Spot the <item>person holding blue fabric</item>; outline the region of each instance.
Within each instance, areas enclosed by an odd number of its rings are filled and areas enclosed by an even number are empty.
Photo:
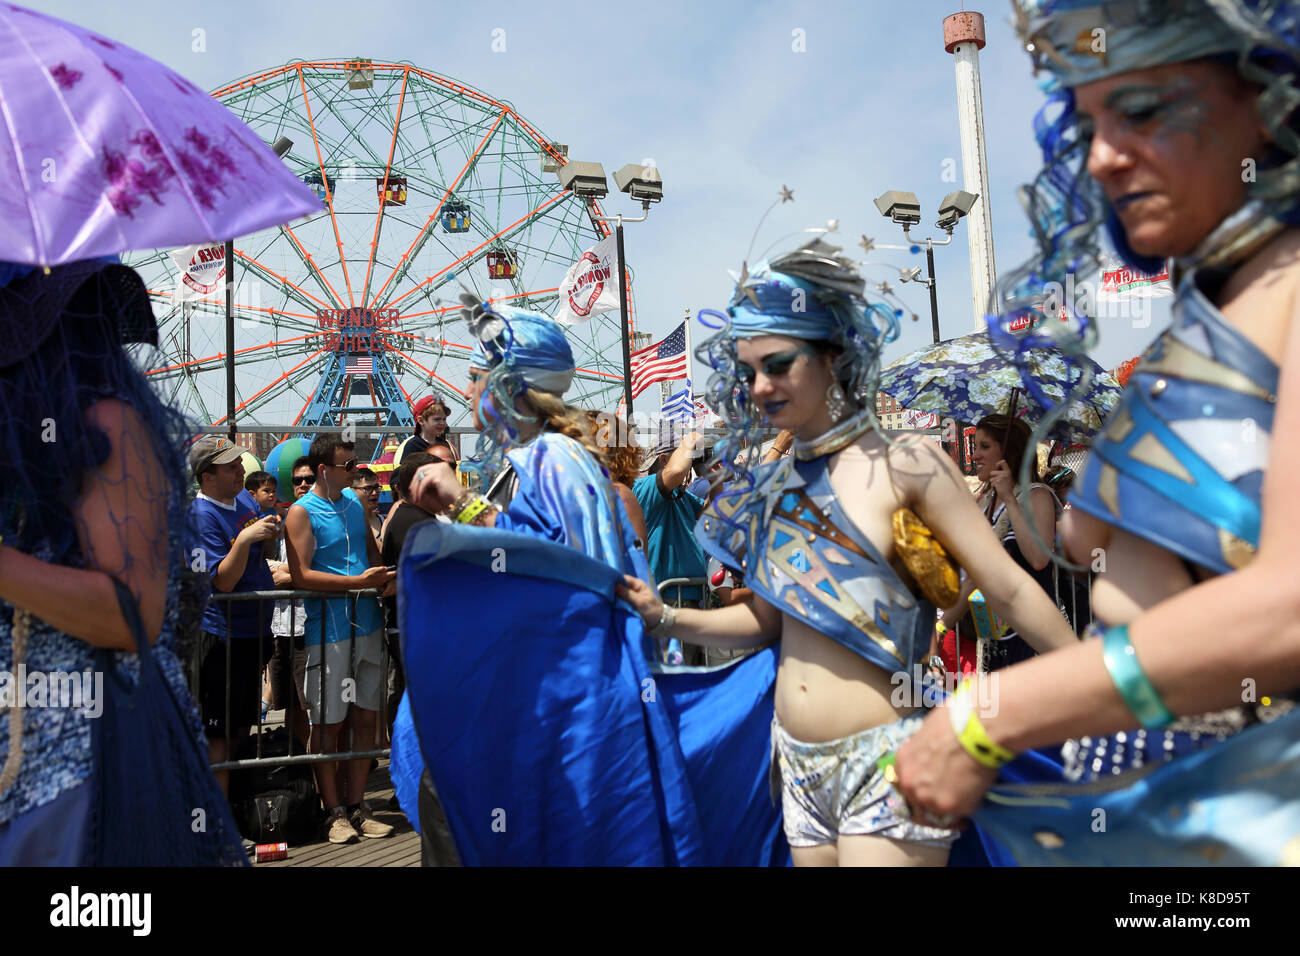
[[[628,578],[619,593],[637,607],[653,636],[716,647],[748,647],[781,640],[771,733],[773,775],[779,773],[785,832],[796,865],[944,865],[956,833],[943,816],[911,820],[876,763],[921,725],[921,667],[936,617],[934,604],[902,568],[892,529],[913,509],[981,587],[992,606],[1040,651],[1051,651],[1075,640],[1050,598],[1003,551],[950,459],[928,440],[893,442],[884,435],[874,415],[881,348],[898,333],[893,311],[865,299],[863,279],[835,248],[817,239],[794,251],[744,270],[721,328],[697,353],[716,370],[709,380],[708,402],[728,423],[719,458],[729,464],[744,447],[748,452],[702,517],[696,532],[705,549],[727,567],[742,570],[754,599],[717,610],[676,610],[661,603],[647,583]],[[791,456],[754,468],[764,423],[795,433]],[[951,603],[957,598],[955,570],[949,594],[936,598]]]
[[[447,513],[456,524],[511,530],[565,544],[623,573],[645,575],[649,572],[625,509],[604,468],[601,450],[586,412],[566,405],[561,397],[569,388],[576,366],[562,327],[546,316],[516,308],[490,306],[467,293],[463,315],[477,341],[470,368],[470,408],[480,434],[473,458],[462,461],[461,468],[481,475],[486,493],[478,494],[462,487],[451,467],[444,463],[421,465],[410,484],[410,501],[431,513]],[[460,857],[430,773],[425,769],[419,784],[418,816],[425,865],[459,865]],[[400,750],[402,735],[415,725],[405,701],[394,727],[394,748]],[[438,685],[439,675],[408,672],[408,686],[415,690]],[[449,619],[454,595],[443,596],[441,621]],[[439,688],[439,693],[454,694],[456,687]],[[403,624],[404,641],[409,639],[409,622]],[[510,659],[498,662],[508,672]]]
[[[161,401],[123,346],[159,341],[148,293],[138,274],[112,260],[78,261],[46,269],[0,262],[0,438],[6,451],[0,462],[0,671],[9,677],[0,700],[0,865],[247,865],[247,858],[225,800],[209,767],[206,743],[182,664],[184,647],[198,636],[208,576],[193,569],[184,448],[193,429],[177,410]],[[122,732],[124,708],[150,716],[149,739],[107,740],[108,732]],[[36,674],[46,678],[50,695],[21,701]],[[191,828],[200,811],[207,826]],[[26,672],[27,687],[12,679]]]
[[[561,397],[571,383],[576,364],[562,328],[548,317],[514,308],[492,307],[464,294],[466,319],[478,340],[470,365],[470,402],[475,426],[481,429],[473,460],[462,461],[462,470],[480,472],[486,484],[484,495],[466,490],[446,463],[421,466],[411,483],[411,501],[433,513],[447,512],[454,521],[538,534],[573,546],[596,559],[629,573],[646,566],[626,513],[608,478],[599,446],[585,412],[566,405]]]
[[[1294,813],[1294,759],[1266,758],[1271,768],[1261,775],[1257,753],[1296,742],[1300,716],[1285,695],[1300,685],[1300,596],[1295,586],[1295,541],[1300,532],[1300,507],[1294,480],[1300,454],[1291,440],[1300,426],[1300,118],[1300,4],[1216,0],[1090,3],[1041,1],[1017,4],[1019,27],[1037,69],[1051,72],[1049,120],[1037,124],[1049,165],[1031,189],[1040,247],[1032,261],[1005,282],[991,334],[1030,306],[1046,285],[1095,262],[1103,230],[1128,264],[1146,271],[1171,256],[1177,291],[1171,324],[1144,354],[1072,490],[1064,543],[1076,562],[1106,556],[1091,593],[1100,639],[1002,671],[998,714],[935,713],[897,755],[898,787],[918,812],[966,816],[975,812],[1001,767],[1017,752],[1063,741],[1074,778],[1119,775],[1110,790],[1118,802],[1164,793],[1166,801],[1110,820],[1110,830],[1125,828],[1125,840],[1088,842],[1057,833],[1050,842],[1058,857],[1101,864],[1141,850],[1137,863],[1188,862],[1193,844],[1217,850],[1207,859],[1240,864],[1295,862],[1300,832]],[[974,819],[998,825],[1029,860],[1039,849],[1012,817],[986,804]],[[1053,795],[1076,819],[1100,800],[1062,785]],[[1242,771],[1235,784],[1202,770],[1234,761]],[[1106,36],[1104,57],[1075,39],[1100,31]],[[1251,836],[1245,829],[1265,818],[1271,823]],[[1159,835],[1142,829],[1159,816]]]

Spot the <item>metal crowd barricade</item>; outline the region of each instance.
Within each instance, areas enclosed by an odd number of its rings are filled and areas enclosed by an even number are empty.
[[[1070,624],[1073,631],[1081,639],[1093,620],[1092,605],[1092,585],[1094,574],[1081,572],[1077,575],[1054,564],[1053,585],[1053,597],[1058,609]],[[957,655],[960,662],[961,646],[964,641],[979,641],[963,632],[962,622],[958,621],[954,628]],[[984,663],[981,659],[979,665],[982,670]]]
[[[661,599],[676,608],[687,606],[710,609],[710,591],[708,577],[673,577],[658,583],[657,589]],[[729,649],[715,648],[682,642],[684,655],[687,663],[691,663],[691,654],[687,653],[688,649],[696,649],[703,666],[725,663],[752,653],[753,649]],[[686,602],[682,595],[682,590],[689,587],[700,587],[702,592],[699,601],[694,603]],[[666,648],[665,642],[660,641],[660,661]],[[668,588],[675,590],[671,600],[667,593]]]
[[[255,601],[259,604],[257,693],[259,713],[253,736],[256,740],[254,758],[239,759],[236,748],[243,743],[232,738],[231,711],[232,681],[232,639],[223,640],[226,659],[226,680],[224,690],[225,737],[228,759],[212,765],[214,771],[375,758],[390,756],[390,747],[374,745],[358,747],[355,724],[349,727],[349,749],[326,753],[296,753],[292,727],[295,709],[301,714],[298,692],[306,696],[307,675],[313,668],[305,665],[303,673],[304,686],[299,686],[293,663],[298,638],[294,637],[298,615],[306,612],[297,606],[299,601],[320,601],[321,619],[327,614],[326,601],[348,599],[350,658],[347,675],[339,679],[352,678],[355,684],[357,669],[357,607],[360,600],[378,600],[381,591],[373,589],[340,591],[298,590],[271,590],[233,593],[213,592],[210,601],[225,606],[226,632],[230,634],[231,614],[234,604]],[[264,654],[269,645],[273,651],[275,638],[271,633],[272,614],[265,612],[279,601],[287,601],[288,635],[283,638],[288,649],[288,659],[281,662],[289,671],[287,699],[285,703],[283,726],[290,739],[290,754],[281,756],[263,754],[263,736],[269,726],[261,717],[262,688],[269,657]],[[381,650],[381,707],[376,725],[376,734],[380,742],[387,738],[390,725],[389,675],[394,663],[389,654],[390,638],[395,632],[387,628],[385,611],[381,604],[381,619],[385,620]],[[316,708],[322,719],[327,713],[324,699],[327,687],[327,643],[323,642],[317,666],[320,670]],[[192,662],[191,688],[196,700],[201,700],[200,673],[206,650]],[[295,741],[306,750],[309,741]],[[302,653],[306,654],[306,636],[304,632]]]

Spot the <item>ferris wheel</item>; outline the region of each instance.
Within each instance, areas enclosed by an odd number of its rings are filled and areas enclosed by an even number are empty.
[[[521,117],[509,103],[443,76],[407,64],[353,60],[293,63],[243,78],[212,93],[270,144],[285,136],[292,143],[282,160],[319,194],[322,209],[312,217],[234,240],[236,413],[240,425],[338,425],[343,419],[389,425],[412,424],[411,405],[432,389],[448,401],[453,425],[467,420],[467,361],[473,344],[458,314],[462,289],[497,302],[551,312],[565,271],[597,240],[608,234],[597,205],[560,188],[556,174],[568,151]],[[160,328],[160,348],[140,357],[149,378],[201,425],[226,423],[225,320],[222,237],[213,237],[212,246],[134,254],[126,259],[146,280]],[[567,330],[578,368],[568,400],[587,408],[612,409],[622,390],[619,316],[616,311]]]

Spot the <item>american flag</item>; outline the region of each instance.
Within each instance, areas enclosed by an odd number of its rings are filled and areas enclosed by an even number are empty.
[[[347,359],[345,366],[345,374],[354,375],[370,375],[374,373],[374,361],[373,357],[351,357]]]
[[[680,422],[694,422],[695,413],[691,398],[691,390],[689,380],[685,388],[671,396],[661,407],[661,417],[666,420]]]
[[[658,382],[685,377],[687,370],[686,341],[686,326],[684,321],[663,340],[631,354],[630,361],[632,377],[632,394],[634,398],[650,385]]]

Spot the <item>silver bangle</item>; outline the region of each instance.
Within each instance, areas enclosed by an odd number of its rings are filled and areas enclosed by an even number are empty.
[[[670,605],[664,602],[662,606],[661,616],[659,621],[649,632],[650,636],[656,638],[664,638],[669,636],[675,623],[675,609]]]

